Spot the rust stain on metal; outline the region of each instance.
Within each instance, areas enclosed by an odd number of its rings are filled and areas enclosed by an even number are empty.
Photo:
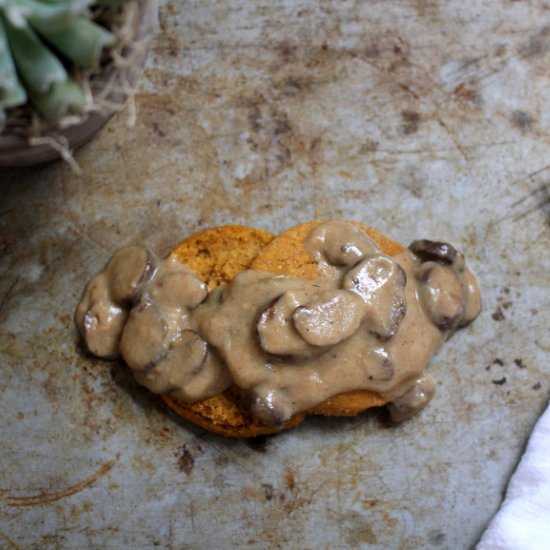
[[[265,489],[266,485],[264,485],[264,491],[258,491],[252,488],[248,487],[243,488],[241,492],[243,498],[247,500],[252,500],[260,502],[265,502],[269,500],[272,500],[273,496],[273,490],[272,486],[267,494]]]
[[[181,472],[185,473],[187,477],[191,477],[195,463],[195,459],[204,451],[201,445],[195,443],[190,445],[186,444],[181,445],[178,450],[174,453],[177,457],[177,464],[178,468]]]
[[[481,96],[474,83],[470,82],[462,82],[457,85],[453,91],[453,96],[459,101],[476,107],[480,107],[483,102],[482,96]]]
[[[188,476],[190,476],[192,472],[194,464],[194,458],[192,454],[185,448],[183,448],[180,456],[178,459],[178,466],[180,470],[184,472]]]
[[[366,500],[361,503],[363,508],[366,509],[383,505],[384,501],[380,499],[369,499],[371,500]]]
[[[19,546],[4,533],[0,531],[0,538],[7,546],[6,545],[6,550],[9,548],[13,550],[19,550],[20,546]]]
[[[286,468],[284,476],[284,483],[287,488],[289,491],[293,491],[295,489],[296,485],[294,475],[294,471],[290,468]]]
[[[99,479],[107,474],[115,465],[119,457],[117,457],[101,466],[95,473],[81,481],[62,490],[51,493],[43,493],[32,496],[12,497],[8,496],[5,500],[9,506],[18,507],[38,506],[54,502],[75,494],[95,484]]]
[[[409,110],[402,110],[401,114],[403,121],[403,132],[406,136],[417,132],[419,128],[422,119],[419,113]]]

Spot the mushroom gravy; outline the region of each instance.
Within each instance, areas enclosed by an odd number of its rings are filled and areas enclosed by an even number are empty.
[[[463,255],[448,243],[420,240],[394,258],[384,254],[366,234],[349,222],[329,221],[315,227],[304,244],[317,263],[320,276],[312,282],[255,270],[242,271],[229,283],[208,292],[206,285],[173,255],[160,260],[144,247],[127,247],[116,252],[103,271],[88,284],[74,317],[88,350],[99,357],[112,358],[121,354],[138,381],[155,393],[169,393],[181,401],[192,402],[211,397],[236,384],[243,392],[243,405],[266,424],[282,424],[294,414],[309,409],[335,395],[352,390],[369,390],[378,393],[388,404],[392,418],[398,422],[410,417],[432,398],[436,384],[424,370],[430,358],[456,329],[477,317],[481,306],[478,283],[466,264]]]

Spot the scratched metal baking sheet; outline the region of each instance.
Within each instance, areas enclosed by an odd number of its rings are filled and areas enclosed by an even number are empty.
[[[468,548],[474,545],[498,505],[532,427],[548,401],[549,391],[550,97],[550,32],[547,2],[377,1],[356,2],[239,0],[224,2],[166,1],[160,7],[159,30],[134,104],[138,121],[130,128],[132,110],[121,111],[94,141],[75,154],[82,175],[63,164],[0,171],[0,431],[0,548],[355,548]],[[276,232],[315,217],[341,217],[365,221],[406,244],[418,236],[450,240],[464,250],[483,287],[484,309],[476,323],[455,335],[433,361],[430,370],[439,383],[436,398],[418,417],[397,427],[386,427],[380,414],[368,413],[353,419],[311,419],[297,429],[255,444],[212,436],[179,420],[155,397],[136,385],[122,365],[90,359],[79,351],[72,315],[84,284],[120,245],[144,241],[162,254],[185,235],[207,226],[238,222]]]

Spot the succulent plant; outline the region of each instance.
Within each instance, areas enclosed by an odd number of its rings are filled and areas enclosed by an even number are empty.
[[[93,20],[96,7],[119,4],[124,0],[0,0],[0,121],[5,115],[5,110],[23,105],[28,101],[48,121],[58,121],[65,115],[81,111],[85,107],[86,100],[84,92],[71,75],[74,66],[86,69],[94,67],[100,60],[103,48],[113,46],[116,41],[115,35]]]

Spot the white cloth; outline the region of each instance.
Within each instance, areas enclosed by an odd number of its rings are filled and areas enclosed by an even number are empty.
[[[525,452],[516,470],[511,478],[504,501],[483,535],[475,550],[550,550],[550,405],[538,421],[531,435]]]

